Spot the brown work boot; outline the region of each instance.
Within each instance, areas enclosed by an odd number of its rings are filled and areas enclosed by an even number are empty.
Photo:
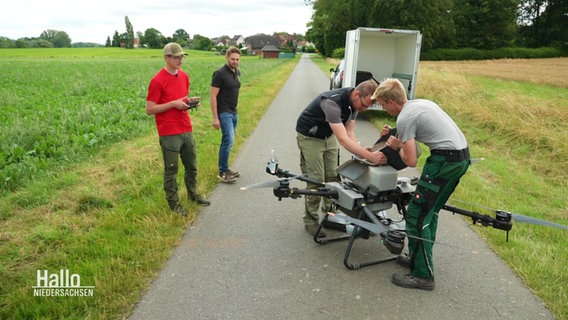
[[[398,286],[406,288],[413,288],[431,291],[435,286],[434,277],[426,278],[421,278],[415,277],[409,274],[393,274],[392,279],[392,283]]]
[[[231,174],[230,173],[229,171],[225,171],[225,172],[219,174],[217,177],[221,182],[226,183],[232,183],[236,181],[237,179],[236,177]]]
[[[230,168],[229,170],[228,168],[227,173],[235,178],[236,178],[240,177],[240,173],[237,171],[232,171]]]

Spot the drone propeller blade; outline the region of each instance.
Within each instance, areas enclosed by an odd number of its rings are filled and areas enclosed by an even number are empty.
[[[264,182],[257,183],[250,185],[241,187],[240,190],[241,190],[245,191],[250,189],[267,188],[275,188],[279,186],[281,182],[277,181],[266,181]]]
[[[358,219],[353,218],[349,216],[343,215],[335,215],[336,218],[340,219],[344,219],[345,221],[365,229],[376,234],[380,234],[384,232],[389,232],[387,231],[391,230],[386,227],[369,222]],[[405,233],[405,236],[411,238],[422,241],[426,241],[456,248],[460,248],[460,247],[453,245],[436,241],[431,240],[415,236],[412,236]]]
[[[388,232],[389,230],[388,228],[369,222],[357,219],[347,216],[335,216],[346,221],[350,223],[358,226],[376,234],[380,234],[384,232]],[[412,236],[405,233],[405,236],[411,238],[418,240],[441,244],[446,245],[446,244],[423,238],[415,236]]]
[[[533,224],[551,227],[559,228],[563,229],[568,230],[568,226],[566,226],[559,224],[543,220],[538,219],[531,217],[519,214],[512,214],[513,218],[516,221],[514,222]]]
[[[257,183],[239,188],[244,191],[251,189],[266,188],[277,188],[281,185],[281,181],[286,180],[290,181],[299,177],[303,175],[296,175],[285,178],[282,178],[278,180],[274,181],[268,181]]]
[[[349,216],[341,216],[337,215],[336,217],[340,219],[343,219],[348,222],[355,225],[363,228],[374,233],[379,234],[389,230],[385,227],[382,227],[373,223],[353,218]]]

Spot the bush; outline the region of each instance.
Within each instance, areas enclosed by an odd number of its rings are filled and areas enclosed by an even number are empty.
[[[302,47],[302,52],[309,53],[316,53],[317,51],[315,47],[316,46],[310,45],[308,46],[306,46]]]
[[[455,49],[435,49],[424,52],[421,53],[421,60],[426,61],[457,60],[478,60],[501,59],[507,58],[516,59],[525,59],[544,58],[561,57],[568,56],[568,52],[555,48],[550,47],[536,48],[511,48],[502,48],[491,50],[483,50],[471,48]]]
[[[332,57],[338,59],[343,59],[345,55],[345,48],[337,48],[333,50]]]

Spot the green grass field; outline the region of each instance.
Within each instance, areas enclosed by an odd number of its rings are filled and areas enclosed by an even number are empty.
[[[148,81],[163,64],[160,50],[97,49],[0,50],[0,111],[2,148],[0,154],[0,278],[0,319],[120,319],[129,315],[142,294],[170,256],[191,221],[171,214],[163,198],[160,155],[154,121],[143,112]],[[566,154],[568,88],[445,71],[440,67],[421,62],[417,96],[434,100],[450,113],[466,133],[474,157],[485,157],[485,161],[473,165],[455,193],[454,198],[549,220],[568,225]],[[566,231],[516,223],[506,243],[503,231],[487,228],[473,227],[543,301],[559,320],[568,319],[568,241]],[[298,61],[243,57],[241,65],[243,74],[239,109],[241,119],[235,150],[244,142]],[[205,194],[211,192],[217,184],[215,159],[221,133],[212,129],[208,102],[191,115],[198,144],[199,190]],[[81,285],[95,285],[94,297],[33,297],[32,286],[36,285],[37,270],[56,272],[64,268],[81,275]],[[208,52],[191,52],[183,67],[192,77],[192,95],[199,95],[207,102],[210,77],[214,69],[224,63],[224,58]],[[383,112],[371,112],[367,114],[378,126],[395,121]],[[326,73],[333,64],[313,57]],[[200,207],[187,203],[193,218]]]
[[[0,284],[0,319],[6,319],[120,319],[129,314],[145,289],[167,259],[191,221],[171,214],[163,198],[161,160],[153,117],[145,115],[145,95],[150,78],[164,65],[160,50],[136,50],[94,49],[92,56],[85,49],[47,50],[0,50],[0,68],[3,72],[0,96],[0,118],[4,124],[0,132],[3,141],[0,170],[2,193],[0,200],[0,276],[4,279]],[[198,147],[199,190],[206,195],[217,185],[215,159],[220,141],[220,132],[211,128],[211,115],[208,102],[210,79],[214,70],[225,63],[224,57],[213,53],[191,52],[183,67],[192,76],[191,94],[202,96],[203,106],[190,114]],[[241,121],[235,143],[235,150],[246,140],[296,64],[298,59],[260,59],[256,57],[242,57],[241,72],[240,116],[248,121]],[[81,284],[96,286],[94,297],[33,297],[32,286],[36,285],[37,270],[56,272],[61,269],[68,269],[81,276]],[[200,208],[188,202],[187,208],[193,218]],[[21,76],[27,72],[35,77]]]

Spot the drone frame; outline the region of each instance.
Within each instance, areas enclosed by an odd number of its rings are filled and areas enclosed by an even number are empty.
[[[320,238],[319,235],[329,221],[329,217],[334,214],[326,211],[313,236],[313,240],[320,245],[324,245],[329,243],[348,240],[343,261],[345,267],[351,270],[356,270],[365,267],[395,260],[399,252],[394,255],[369,261],[354,263],[349,261],[354,243],[357,238],[369,239],[370,232],[378,233],[384,238],[386,234],[395,230],[391,230],[378,220],[377,216],[368,208],[367,203],[363,198],[356,201],[355,208],[351,213],[358,218],[347,218],[349,223],[353,224],[353,231],[349,234]],[[278,168],[271,170],[267,168],[267,172],[280,178],[278,186],[273,189],[274,195],[280,200],[285,197],[298,198],[303,195],[313,195],[325,197],[332,199],[337,199],[338,194],[332,183],[325,184],[304,175],[296,175],[286,170]],[[390,201],[394,202],[399,213],[404,217],[406,213],[406,206],[409,202],[410,198],[399,192],[395,192],[380,196],[385,201]],[[313,183],[319,187],[315,190],[309,189],[290,188],[289,181],[293,179],[297,179],[301,181]],[[397,242],[399,246],[397,249],[401,251],[404,246],[404,238],[407,234],[404,232],[403,238],[398,238]],[[345,213],[346,209],[334,204],[336,208]]]

